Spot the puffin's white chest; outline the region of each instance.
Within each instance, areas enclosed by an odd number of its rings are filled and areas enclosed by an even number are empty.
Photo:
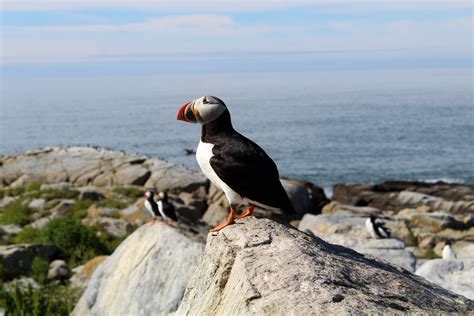
[[[163,207],[163,203],[160,199],[157,203],[158,208],[159,212],[163,218],[167,220],[169,219],[164,212]]]
[[[456,255],[451,246],[449,245],[445,245],[442,252],[442,258],[446,260],[452,259],[456,259]]]
[[[375,231],[374,225],[373,224],[370,219],[371,218],[368,218],[365,223],[366,230],[368,231],[372,238],[379,238]]]
[[[214,146],[214,144],[206,143],[200,141],[196,151],[196,158],[199,165],[202,171],[210,181],[224,192],[230,204],[244,204],[244,202],[239,194],[233,190],[225,183],[220,179],[210,164],[210,160],[213,156],[212,149]]]
[[[147,200],[145,200],[144,205],[146,209],[153,218],[155,217],[155,215],[152,209],[152,207],[149,201]]]

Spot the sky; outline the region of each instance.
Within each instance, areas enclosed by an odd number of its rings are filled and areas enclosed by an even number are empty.
[[[301,71],[319,69],[359,69],[437,67],[472,67],[473,53],[473,2],[453,0],[370,1],[344,0],[222,0],[218,1],[110,0],[1,0],[1,63],[2,75],[65,74],[95,74],[181,72],[258,71]]]

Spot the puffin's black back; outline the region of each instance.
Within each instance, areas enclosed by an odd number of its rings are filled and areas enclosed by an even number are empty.
[[[222,181],[243,197],[271,207],[278,208],[290,214],[296,213],[280,181],[277,167],[271,158],[255,143],[234,130],[232,126],[229,112],[226,110],[218,119],[202,126],[201,141],[214,144],[212,151],[214,156],[210,159],[210,163],[213,169]]]
[[[176,214],[174,206],[166,199],[166,201],[162,201],[163,209],[164,214],[168,217],[172,219],[174,221],[178,221],[178,218]]]
[[[161,215],[159,211],[158,206],[155,200],[154,201],[154,196],[152,193],[151,196],[147,199],[150,205],[155,216],[161,217]]]

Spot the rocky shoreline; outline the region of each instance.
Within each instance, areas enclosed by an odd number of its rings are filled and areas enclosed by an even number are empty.
[[[316,184],[296,179],[281,179],[299,218],[290,222],[279,214],[260,210],[255,213],[260,220],[250,219],[226,229],[218,236],[208,235],[208,228],[222,221],[227,215],[227,202],[223,194],[199,172],[158,159],[94,147],[54,147],[0,157],[0,274],[5,284],[0,296],[0,306],[7,309],[16,288],[59,289],[68,293],[68,313],[86,288],[74,311],[75,315],[151,314],[153,309],[158,315],[175,312],[179,315],[198,313],[225,314],[241,314],[336,313],[360,312],[364,304],[372,312],[431,312],[436,310],[465,313],[473,310],[474,303],[453,293],[474,299],[474,285],[466,280],[474,280],[474,185],[393,181],[377,184],[335,184],[330,200]],[[167,190],[183,222],[175,226],[143,225],[150,219],[142,206],[144,189]],[[385,221],[394,239],[370,239],[363,223],[371,213]],[[439,260],[443,246],[450,240],[457,255],[457,260]],[[270,257],[283,250],[282,246],[290,248],[278,256],[282,265],[272,266]],[[384,295],[380,278],[394,280],[386,284],[395,295]],[[223,304],[231,297],[240,295],[243,299]],[[366,279],[356,278],[365,269]],[[416,301],[415,293],[423,293],[422,298]],[[279,300],[291,302],[277,307]],[[325,253],[321,263],[317,253]],[[343,247],[350,248],[364,255],[351,252]],[[250,227],[259,233],[251,236]],[[117,289],[108,294],[106,288]],[[307,259],[298,259],[305,252]],[[214,289],[210,284],[221,284]],[[308,264],[296,264],[300,260]],[[60,305],[66,302],[51,302]]]

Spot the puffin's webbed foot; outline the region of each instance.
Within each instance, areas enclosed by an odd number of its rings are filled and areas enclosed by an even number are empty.
[[[226,222],[223,223],[211,229],[210,232],[217,232],[226,227],[234,223],[235,217],[235,211],[231,206],[230,211],[230,213],[226,221]]]
[[[243,213],[239,216],[234,219],[237,220],[253,215],[252,214],[253,212],[256,207],[255,205],[250,205],[249,209],[248,209]]]

